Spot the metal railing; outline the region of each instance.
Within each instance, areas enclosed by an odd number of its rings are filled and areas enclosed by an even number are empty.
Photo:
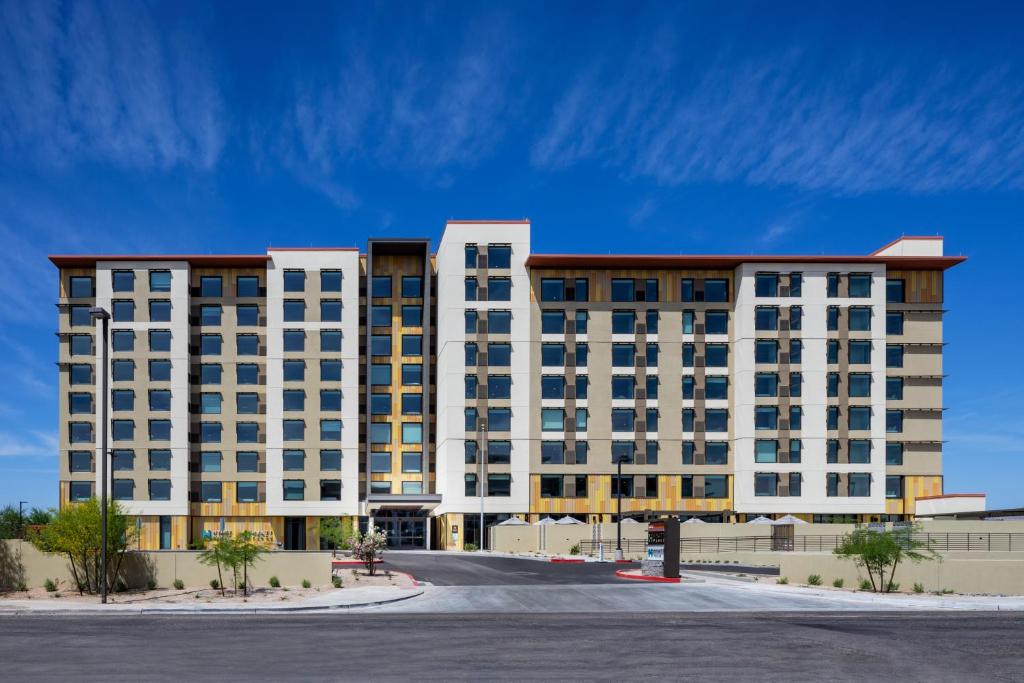
[[[842,541],[844,535],[798,535],[792,538],[773,538],[769,536],[709,537],[681,538],[680,545],[682,553],[759,552],[782,551],[807,552],[832,552]],[[1024,552],[1024,533],[1010,533],[929,532],[912,534],[912,538],[935,552]]]
[[[644,553],[646,550],[646,540],[642,539],[622,539],[622,548],[624,553]],[[580,542],[580,549],[582,554],[591,555],[596,555],[598,551],[598,546],[599,542],[592,540],[585,540]],[[611,557],[614,553],[616,549],[616,538],[601,540],[603,545],[604,551],[606,557]]]

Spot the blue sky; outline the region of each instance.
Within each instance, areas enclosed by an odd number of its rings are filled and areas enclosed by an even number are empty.
[[[1022,9],[1009,4],[815,3],[709,3],[672,7],[667,3],[303,4],[289,11],[256,3],[31,2],[0,0],[0,286],[0,502],[27,500],[40,506],[56,503],[56,271],[44,258],[53,252],[262,252],[266,246],[361,245],[368,235],[438,236],[446,218],[531,217],[535,251],[664,252],[865,253],[903,234],[943,234],[947,252],[971,257],[947,275],[946,491],[987,491],[991,506],[1024,505],[1024,439],[1020,312],[1024,203],[1024,50],[1019,34]]]

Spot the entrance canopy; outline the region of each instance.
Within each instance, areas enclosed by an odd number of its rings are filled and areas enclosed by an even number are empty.
[[[379,510],[395,509],[420,510],[428,514],[441,503],[441,495],[437,494],[370,494],[366,500],[366,514],[370,515]]]

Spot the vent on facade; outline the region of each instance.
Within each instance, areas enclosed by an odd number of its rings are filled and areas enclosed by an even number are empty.
[[[779,329],[782,331],[790,331],[790,321],[787,319],[781,319],[779,322]]]
[[[267,324],[267,317],[265,316],[260,316],[259,319],[259,325],[265,327]]]
[[[694,400],[705,400],[705,392],[703,388],[694,388]]]
[[[635,334],[641,335],[645,335],[647,332],[647,327],[646,323],[636,323],[635,328]]]
[[[258,289],[258,296],[261,297],[266,297],[267,293],[267,289],[266,286],[259,286]]]
[[[478,320],[477,325],[477,334],[487,334],[488,330],[488,324],[487,320],[483,319],[484,320]]]
[[[488,269],[488,261],[486,253],[479,253],[477,259],[477,269]]]
[[[576,325],[574,320],[568,320],[565,324],[565,334],[570,335],[575,335],[576,331]]]
[[[641,302],[645,301],[645,291],[642,289],[636,289],[635,291],[634,300],[637,302]]]
[[[779,420],[778,427],[779,431],[788,431],[790,428],[788,420]]]
[[[566,293],[566,301],[575,301],[575,286],[568,286],[565,291]]]
[[[646,357],[643,355],[637,355],[635,359],[635,368],[640,369],[645,369],[647,364],[646,361]]]
[[[789,389],[787,386],[779,386],[778,393],[779,397],[785,398],[790,396]]]
[[[477,301],[483,302],[487,302],[487,286],[479,286],[477,292]]]
[[[701,421],[695,421],[694,426],[694,431],[697,432],[704,432],[705,428],[705,423]]]
[[[789,352],[779,352],[779,364],[784,365],[789,364],[790,360]]]
[[[487,367],[487,352],[479,352],[477,356],[477,367]]]
[[[704,356],[698,355],[694,357],[694,368],[701,368],[705,367],[705,360]]]
[[[571,367],[576,367],[576,352],[566,352],[566,366]]]
[[[575,386],[565,386],[565,399],[570,400],[575,400]]]
[[[646,400],[646,389],[640,388],[635,389],[635,399],[640,400]]]
[[[779,297],[790,297],[790,287],[787,285],[779,285]]]
[[[694,331],[696,335],[701,335],[705,334],[705,325],[702,323],[697,323],[694,327]]]

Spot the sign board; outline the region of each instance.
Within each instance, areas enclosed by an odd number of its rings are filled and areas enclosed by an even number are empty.
[[[674,578],[679,577],[680,528],[678,518],[671,517],[663,520],[649,522],[645,556],[642,565],[644,574]]]

